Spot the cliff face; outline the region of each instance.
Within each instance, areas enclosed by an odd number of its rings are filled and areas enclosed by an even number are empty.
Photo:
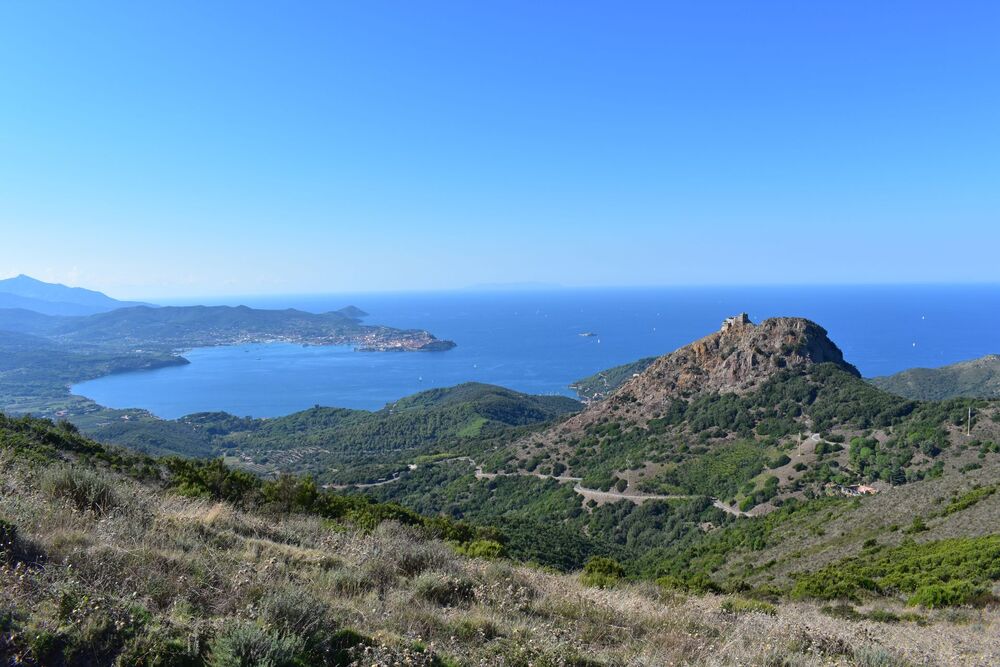
[[[726,319],[720,330],[655,360],[647,369],[628,380],[605,400],[592,404],[588,409],[557,427],[561,432],[570,432],[607,419],[642,423],[660,412],[673,400],[688,400],[707,393],[746,393],[758,387],[777,373],[787,370],[804,370],[813,365],[830,362],[859,377],[858,369],[844,360],[841,350],[829,339],[825,330],[816,323],[800,318],[773,318],[754,325],[745,314]],[[551,440],[553,433],[541,435],[541,441]]]
[[[658,359],[645,371],[624,384],[611,398],[642,403],[654,402],[661,404],[667,398],[688,398],[707,392],[724,393],[731,392],[742,393],[753,389],[780,371],[801,369],[815,364],[833,362],[860,378],[857,368],[845,362],[841,351],[827,336],[827,332],[817,324],[803,318],[772,318],[756,326],[744,315],[727,319],[720,330]]]

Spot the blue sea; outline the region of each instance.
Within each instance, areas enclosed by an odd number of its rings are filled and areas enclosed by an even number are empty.
[[[251,345],[195,349],[184,353],[190,365],[108,376],[73,386],[73,392],[115,408],[138,407],[168,419],[199,411],[223,410],[237,415],[278,416],[317,405],[375,409],[416,391],[474,381],[496,384],[530,393],[574,395],[567,385],[585,375],[643,357],[663,354],[718,329],[723,318],[746,310],[754,321],[774,316],[802,316],[818,322],[866,377],[889,374],[912,367],[935,367],[1000,351],[1000,285],[979,286],[904,286],[587,289],[342,294],[323,296],[253,297],[199,301],[266,308],[297,308],[318,313],[354,304],[370,314],[366,322],[405,328],[421,328],[457,343],[457,349],[438,353],[370,353],[343,347],[305,347],[287,344]]]

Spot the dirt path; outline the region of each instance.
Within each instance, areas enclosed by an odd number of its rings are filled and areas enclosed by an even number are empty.
[[[577,483],[574,487],[574,491],[588,500],[592,499],[596,501],[606,501],[630,500],[636,504],[640,504],[648,500],[665,500],[694,499],[702,496],[684,495],[666,495],[629,492],[603,491],[584,487]]]
[[[606,502],[616,502],[620,500],[628,500],[638,505],[648,500],[688,500],[703,497],[696,495],[664,494],[652,494],[632,492],[604,491],[581,486],[582,478],[569,476],[555,476],[532,472],[498,473],[490,473],[484,472],[481,465],[476,463],[471,457],[464,456],[442,461],[466,461],[475,466],[475,478],[480,479],[493,479],[500,476],[532,476],[542,479],[551,479],[563,483],[570,482],[574,484],[573,490],[586,500],[593,500],[599,503]],[[712,498],[713,506],[732,515],[745,517],[750,515],[736,508],[727,505],[717,498]]]
[[[324,488],[339,490],[352,489],[360,489],[377,487],[393,483],[400,481],[401,477],[400,473],[395,473],[392,477],[388,479],[372,483],[339,484],[332,484],[324,485]]]
[[[475,478],[479,480],[489,480],[506,476],[531,476],[541,479],[552,479],[561,483],[573,483],[573,491],[587,500],[593,500],[598,503],[628,500],[638,505],[650,500],[689,500],[704,497],[697,495],[665,494],[652,494],[632,492],[604,491],[581,486],[582,478],[569,476],[556,476],[533,472],[495,473],[484,472],[483,467],[470,457],[462,456],[442,460],[437,463],[457,461],[467,462],[473,465]],[[358,489],[371,488],[398,482],[402,476],[397,472],[391,478],[377,482],[341,485],[330,485],[326,487],[340,490],[352,488]],[[732,515],[746,517],[751,515],[725,504],[717,498],[712,498],[713,506]]]

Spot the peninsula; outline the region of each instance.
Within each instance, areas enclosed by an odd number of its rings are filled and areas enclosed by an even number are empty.
[[[190,306],[162,307],[117,301],[98,292],[45,283],[25,276],[0,282],[0,294],[8,294],[19,307],[0,308],[0,410],[50,415],[78,414],[100,409],[87,400],[67,394],[70,384],[114,373],[184,364],[183,352],[191,348],[277,342],[307,345],[349,345],[363,352],[440,352],[456,347],[453,341],[439,339],[423,329],[399,329],[360,321],[369,314],[354,305],[336,311],[314,313],[293,309],[271,310],[237,306]],[[99,307],[107,310],[80,315],[55,314]]]

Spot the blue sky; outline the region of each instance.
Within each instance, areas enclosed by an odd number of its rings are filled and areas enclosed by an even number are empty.
[[[585,285],[778,283],[1000,282],[1000,4],[993,2],[456,2],[258,3],[242,2],[85,3],[36,1],[0,4],[0,278],[20,272],[134,297],[451,288],[483,283],[534,282]]]

